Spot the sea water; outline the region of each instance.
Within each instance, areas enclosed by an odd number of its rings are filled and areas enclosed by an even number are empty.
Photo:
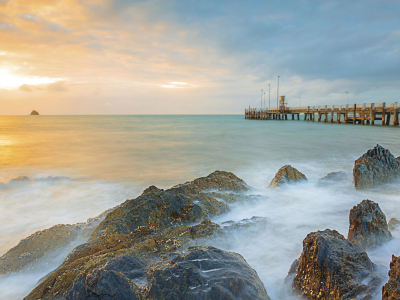
[[[229,245],[220,245],[228,250],[240,253],[257,272],[272,299],[282,299],[282,284],[292,262],[301,255],[302,241],[308,233],[328,228],[337,230],[346,237],[349,224],[348,216],[351,208],[366,198],[377,202],[388,220],[392,217],[400,218],[400,184],[395,183],[367,191],[356,191],[352,182],[352,170],[356,159],[377,144],[389,149],[396,157],[400,155],[400,128],[380,126],[336,124],[300,121],[267,121],[245,120],[243,115],[160,115],[156,116],[0,116],[0,183],[0,255],[17,245],[20,239],[56,224],[69,224],[81,222],[138,195],[148,186],[155,185],[164,189],[208,174],[216,170],[231,171],[253,188],[248,194],[259,195],[258,201],[231,205],[231,213],[211,219],[220,224],[229,220],[238,221],[256,216],[268,218],[267,226],[254,234],[234,239]],[[43,270],[42,274],[0,278],[0,299],[19,299],[28,294],[48,270]],[[268,190],[268,185],[280,167],[290,164],[307,176],[308,183],[281,189]],[[393,231],[394,239],[380,248],[368,252],[369,256],[386,273],[392,256],[400,254],[400,235]],[[323,187],[317,186],[316,182],[328,172],[343,171],[349,174],[349,181]]]

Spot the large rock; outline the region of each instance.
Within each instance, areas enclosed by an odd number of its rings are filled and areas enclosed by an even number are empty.
[[[208,220],[206,220],[195,226],[177,226],[156,234],[150,234],[144,237],[132,235],[128,237],[118,236],[104,240],[93,241],[79,246],[67,256],[61,266],[41,282],[25,299],[28,300],[41,299],[43,300],[54,299],[61,295],[69,295],[73,299],[79,295],[88,290],[88,278],[92,278],[95,274],[99,275],[96,270],[100,270],[104,269],[121,273],[116,275],[108,274],[107,276],[116,276],[123,286],[129,286],[135,293],[137,287],[143,290],[148,284],[146,280],[143,280],[143,272],[144,266],[160,259],[159,257],[175,251],[181,251],[191,246],[195,246],[202,243],[205,239],[209,240],[215,237],[223,236],[223,231],[218,225],[213,223]],[[120,256],[131,257],[135,258],[142,263],[140,270],[136,266],[134,271],[123,270],[122,266],[127,264],[125,259],[117,267],[115,261]],[[114,285],[108,288],[111,292],[116,289]],[[96,289],[106,289],[106,287],[98,285]],[[130,281],[123,280],[125,275]],[[131,281],[135,285],[130,284]],[[106,268],[111,265],[112,267]]]
[[[150,269],[147,276],[150,294],[154,300],[170,300],[191,299],[195,300],[212,299],[230,300],[237,299],[270,299],[263,285],[256,272],[249,266],[241,255],[211,247],[192,247],[176,256],[151,265]]]
[[[153,186],[147,189],[136,199],[128,200],[107,215],[105,219],[93,232],[87,242],[77,247],[67,256],[62,264],[53,273],[48,275],[25,299],[54,299],[60,295],[64,295],[72,285],[77,285],[74,293],[87,288],[86,283],[92,271],[121,255],[126,255],[137,257],[148,264],[159,259],[161,255],[183,250],[191,246],[198,246],[202,241],[224,236],[224,231],[217,225],[208,220],[208,216],[215,216],[229,211],[229,207],[224,203],[210,196],[209,191],[229,191],[237,193],[248,189],[247,184],[232,173],[217,171],[206,176],[164,191]],[[123,276],[118,274],[118,280],[126,281],[122,280]],[[80,276],[81,283],[74,281]],[[195,226],[190,225],[198,222],[202,222]],[[95,275],[100,276],[100,272]]]
[[[38,115],[40,114],[36,111],[34,110],[29,114],[32,115]]]
[[[349,219],[350,225],[348,235],[348,240],[362,249],[371,249],[377,247],[390,240],[391,240],[392,236],[388,229],[385,215],[380,209],[378,204],[370,200],[364,200],[356,206],[355,206],[350,210]]]
[[[400,161],[390,153],[391,152],[378,144],[374,149],[370,149],[363,155],[355,161],[355,165],[353,171],[353,177],[356,189],[362,189],[369,188],[391,182],[400,177]]]
[[[334,230],[327,229],[323,231],[314,232],[307,235],[303,242],[303,249],[292,284],[293,291],[307,299],[322,299],[326,300],[335,299],[367,299],[371,295],[381,282],[381,278],[379,274],[374,272],[375,267],[366,253],[358,247],[346,240],[341,234]],[[291,268],[296,269],[297,262]]]
[[[300,172],[295,168],[294,168],[289,165],[286,165],[279,169],[279,170],[269,185],[269,187],[275,188],[281,186],[285,184],[290,184],[302,182],[307,182],[307,179],[305,175]]]
[[[399,300],[400,298],[400,264],[399,257],[392,255],[392,260],[390,264],[390,270],[388,273],[389,277],[389,281],[382,288],[382,300]]]

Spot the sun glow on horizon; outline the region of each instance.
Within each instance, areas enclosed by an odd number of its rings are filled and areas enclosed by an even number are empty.
[[[169,84],[161,85],[159,86],[163,88],[178,89],[192,87],[197,87],[197,85],[189,84],[185,82],[170,82]]]
[[[20,76],[13,74],[7,69],[0,69],[0,89],[15,89],[23,85],[32,85],[37,86],[37,85],[54,83],[58,81],[61,81],[63,79],[58,78],[40,77],[36,76],[28,77]]]

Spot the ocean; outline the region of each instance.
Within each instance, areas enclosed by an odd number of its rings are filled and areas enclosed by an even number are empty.
[[[245,120],[243,115],[175,115],[125,116],[0,116],[0,183],[0,255],[4,254],[21,240],[38,230],[46,229],[56,224],[69,224],[81,222],[140,194],[147,186],[154,185],[164,189],[208,174],[216,170],[231,171],[253,188],[248,194],[259,195],[259,200],[251,203],[231,205],[231,213],[211,219],[220,224],[229,220],[238,221],[256,216],[268,218],[267,226],[253,234],[235,239],[226,250],[240,253],[257,272],[272,299],[286,299],[282,295],[282,284],[292,262],[301,255],[302,241],[309,232],[333,228],[347,237],[350,209],[366,198],[377,202],[388,220],[393,217],[400,218],[400,186],[398,182],[367,191],[356,191],[352,182],[352,170],[356,159],[377,144],[389,149],[396,157],[400,155],[400,129],[393,127],[351,125],[298,121],[267,121]],[[0,299],[20,299],[29,293],[46,270],[42,273],[25,277],[0,277]],[[284,165],[291,165],[307,176],[308,183],[275,190],[267,189],[277,170]],[[400,234],[394,231],[394,239],[380,248],[367,252],[371,259],[387,273],[392,254],[400,255]],[[333,171],[344,171],[350,176],[347,182],[321,187],[316,184],[320,178]]]

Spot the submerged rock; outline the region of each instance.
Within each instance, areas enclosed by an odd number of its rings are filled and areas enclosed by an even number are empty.
[[[247,263],[241,255],[211,247],[191,247],[184,251],[173,257],[151,265],[147,277],[149,285],[149,292],[154,300],[169,299],[167,300],[192,299],[219,299],[223,300],[244,299],[270,299],[262,283],[257,274]]]
[[[391,154],[389,150],[378,145],[373,149],[369,150],[358,159],[355,161],[355,165],[353,171],[353,177],[356,189],[362,189],[369,188],[391,182],[400,177],[400,161]]]
[[[11,179],[8,184],[11,185],[18,185],[30,182],[32,180],[27,176],[19,176],[19,177]]]
[[[89,219],[84,223],[79,223],[72,225],[59,224],[47,229],[36,232],[30,236],[20,241],[17,246],[11,249],[0,258],[0,274],[16,273],[21,272],[31,272],[43,268],[42,264],[51,265],[60,261],[59,255],[64,252],[64,256],[76,246],[86,241],[94,230],[112,209],[106,211],[94,218]]]
[[[248,203],[252,201],[256,201],[267,198],[266,196],[254,195],[246,195],[238,193],[217,192],[209,192],[207,194],[216,199],[220,199],[229,204],[238,203]]]
[[[308,181],[305,175],[300,172],[295,168],[291,167],[290,165],[286,165],[279,169],[275,176],[269,185],[269,187],[273,187],[272,188],[281,186],[285,184],[290,184],[302,182],[306,182]]]
[[[393,231],[400,225],[400,221],[399,220],[395,218],[391,218],[388,223],[388,229],[391,231]]]
[[[399,257],[392,255],[392,260],[390,264],[390,270],[388,273],[389,277],[389,281],[382,287],[382,300],[399,300],[400,298],[400,264]]]
[[[349,179],[349,177],[346,172],[340,171],[336,172],[333,172],[329,173],[318,181],[316,185],[323,186],[329,185],[333,183],[343,182],[347,182]]]
[[[62,249],[69,246],[78,236],[80,227],[77,225],[57,225],[45,230],[39,231],[26,238],[21,240],[18,245],[11,249],[0,258],[0,274],[14,273],[22,271],[29,271],[41,266],[37,266],[37,260],[50,253],[58,249]]]
[[[358,247],[346,240],[341,234],[334,230],[327,229],[323,231],[314,232],[307,235],[303,242],[303,251],[300,257],[295,275],[292,284],[293,291],[307,299],[367,299],[371,295],[381,282],[381,278],[379,274],[374,272],[375,266],[368,257],[368,255]],[[362,282],[369,282],[367,285]]]
[[[224,231],[228,233],[228,234],[232,234],[235,233],[235,234],[243,232],[246,236],[251,235],[259,235],[261,230],[262,231],[266,229],[265,228],[269,225],[269,221],[268,218],[264,217],[259,217],[255,216],[249,219],[244,219],[238,222],[230,221],[223,222],[221,225]]]
[[[34,110],[29,114],[32,115],[39,115],[39,113],[35,110]]]
[[[378,204],[370,200],[364,200],[356,206],[355,206],[350,210],[349,219],[350,223],[348,235],[348,240],[362,249],[371,249],[379,246],[386,242],[391,240],[392,236],[388,229],[385,215],[380,209]]]

